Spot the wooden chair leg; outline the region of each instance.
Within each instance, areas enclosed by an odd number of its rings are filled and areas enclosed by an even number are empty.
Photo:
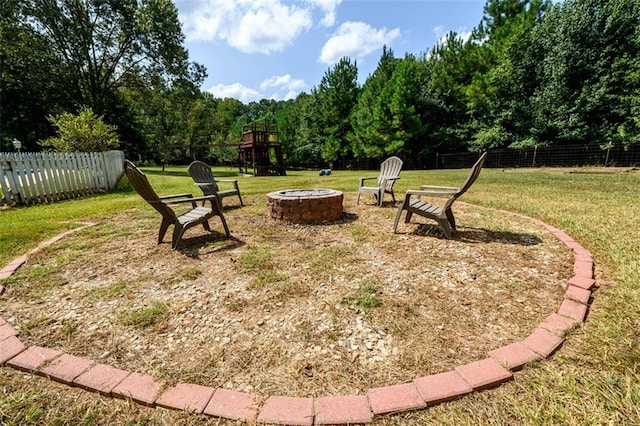
[[[456,225],[455,218],[451,209],[447,209],[445,213],[448,219],[450,225],[453,230],[456,230]]]
[[[396,233],[397,229],[398,223],[401,217],[403,209],[404,209],[404,204],[400,206],[396,214],[393,227],[393,232]]]
[[[219,216],[225,231],[226,236],[229,237],[230,237],[230,232],[225,218],[221,211],[219,215]]]
[[[407,209],[407,213],[405,219],[405,223],[409,223],[413,214],[413,212],[412,212],[408,210]]]
[[[406,195],[402,203],[399,207],[394,221],[394,233],[396,232],[398,223],[401,217],[402,212],[403,210],[407,210],[406,216],[405,223],[408,223],[412,213],[409,209],[410,199],[410,195]]]
[[[451,239],[452,237],[452,231],[449,222],[446,218],[441,218],[443,219],[438,219],[438,222],[445,235],[447,239]]]
[[[170,222],[165,219],[163,219],[159,230],[158,237],[158,244],[161,244],[168,228],[170,224]]]
[[[186,228],[177,224],[173,226],[175,227],[174,228],[172,240],[172,249],[175,250],[177,249],[178,245],[181,240]]]

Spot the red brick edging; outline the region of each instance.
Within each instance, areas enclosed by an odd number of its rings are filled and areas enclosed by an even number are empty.
[[[457,367],[450,371],[414,379],[412,382],[371,389],[364,395],[318,397],[314,398],[276,396],[263,397],[227,389],[184,383],[165,389],[162,384],[149,375],[126,371],[44,347],[34,346],[27,347],[18,339],[18,332],[0,316],[0,366],[7,366],[46,377],[59,382],[109,396],[129,399],[145,406],[158,406],[235,420],[293,425],[309,425],[371,423],[375,416],[418,409],[461,397],[472,392],[497,386],[514,378],[512,373],[532,361],[548,357],[563,344],[566,332],[585,320],[592,291],[595,286],[593,257],[591,253],[560,229],[523,215],[516,215],[539,223],[574,252],[574,276],[568,280],[564,299],[557,312],[550,315],[525,339],[491,351],[487,354],[487,358]],[[78,230],[94,224],[85,224],[80,228],[65,232],[41,244],[26,255],[16,259],[0,271],[0,279],[9,277],[28,260],[28,256]],[[6,289],[0,284],[0,296]]]

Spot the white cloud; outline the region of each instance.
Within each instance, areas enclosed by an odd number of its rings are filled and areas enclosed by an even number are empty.
[[[400,35],[400,30],[397,28],[390,30],[383,28],[378,30],[363,22],[344,22],[329,39],[322,48],[319,61],[328,64],[334,64],[341,58],[345,56],[356,59],[361,58],[380,48],[384,45],[388,45]]]
[[[290,91],[283,95],[279,92],[272,93],[268,98],[268,99],[278,101],[285,101],[289,100],[294,99],[298,96],[299,92],[294,91]]]
[[[273,76],[263,81],[260,85],[260,91],[245,86],[240,83],[235,83],[227,85],[221,84],[214,85],[208,91],[216,97],[221,98],[232,98],[237,99],[244,103],[255,101],[266,98],[276,100],[286,100],[293,99],[307,86],[303,79],[294,79],[288,74],[280,76]],[[273,93],[268,96],[263,93],[270,89]]]
[[[445,28],[443,25],[439,25],[435,27],[432,30],[436,38],[440,38],[444,35],[446,34]]]
[[[458,37],[462,39],[462,41],[466,43],[471,37],[472,35],[472,31],[463,31],[465,32],[461,32],[457,33]]]
[[[179,17],[183,25],[183,30],[188,41],[223,41],[245,53],[262,53],[267,54],[284,50],[286,46],[291,45],[298,36],[312,28],[314,20],[314,12],[323,14],[319,24],[327,26],[335,24],[335,12],[342,0],[308,0],[304,2],[294,2],[283,0],[175,0],[180,13]]]
[[[246,87],[239,83],[235,83],[228,85],[216,84],[207,91],[219,98],[232,98],[237,99],[245,103],[262,98],[261,94],[256,90]]]
[[[318,7],[322,9],[326,15],[321,19],[320,24],[326,27],[330,27],[334,25],[336,20],[336,10],[340,4],[341,4],[342,0],[309,0],[309,3]]]
[[[188,41],[200,41],[222,39],[228,37],[230,28],[229,23],[238,19],[237,4],[230,0],[178,0],[176,3],[179,8],[179,17],[182,23],[184,32]]]
[[[285,101],[294,99],[298,96],[299,92],[300,91],[291,90],[284,95],[283,100],[285,100]]]
[[[449,33],[447,30],[445,33],[444,26],[438,26],[433,29],[434,34],[439,38],[434,45],[442,45],[444,44]],[[472,31],[459,30],[458,32],[454,32],[457,38],[461,39],[464,44],[470,39],[472,35]]]
[[[260,87],[263,91],[269,88],[280,88],[283,90],[299,90],[303,89],[306,85],[303,79],[293,79],[290,74],[286,74],[281,76],[274,76],[269,78],[265,80],[261,83]]]
[[[227,40],[230,45],[245,53],[270,53],[274,51],[282,51],[288,45],[301,33],[311,28],[312,24],[311,14],[305,10],[299,9],[294,6],[289,7],[279,4],[274,4],[267,8],[248,11],[239,22],[237,30],[230,35]]]

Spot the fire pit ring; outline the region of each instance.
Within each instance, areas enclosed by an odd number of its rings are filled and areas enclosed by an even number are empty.
[[[311,189],[290,189],[267,193],[268,209],[269,216],[273,219],[296,223],[308,224],[328,222],[337,220],[341,218],[343,214],[343,193],[332,189],[315,188]]]

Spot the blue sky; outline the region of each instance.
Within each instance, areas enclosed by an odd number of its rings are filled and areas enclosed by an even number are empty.
[[[397,58],[407,53],[417,54],[429,51],[450,30],[464,37],[481,21],[485,0],[203,0],[175,0],[191,60],[206,65],[209,76],[201,88],[221,98],[230,97],[246,103],[263,99],[289,99],[318,85],[324,75],[340,58],[347,56],[357,61],[360,84],[375,70],[384,44],[392,49]]]

